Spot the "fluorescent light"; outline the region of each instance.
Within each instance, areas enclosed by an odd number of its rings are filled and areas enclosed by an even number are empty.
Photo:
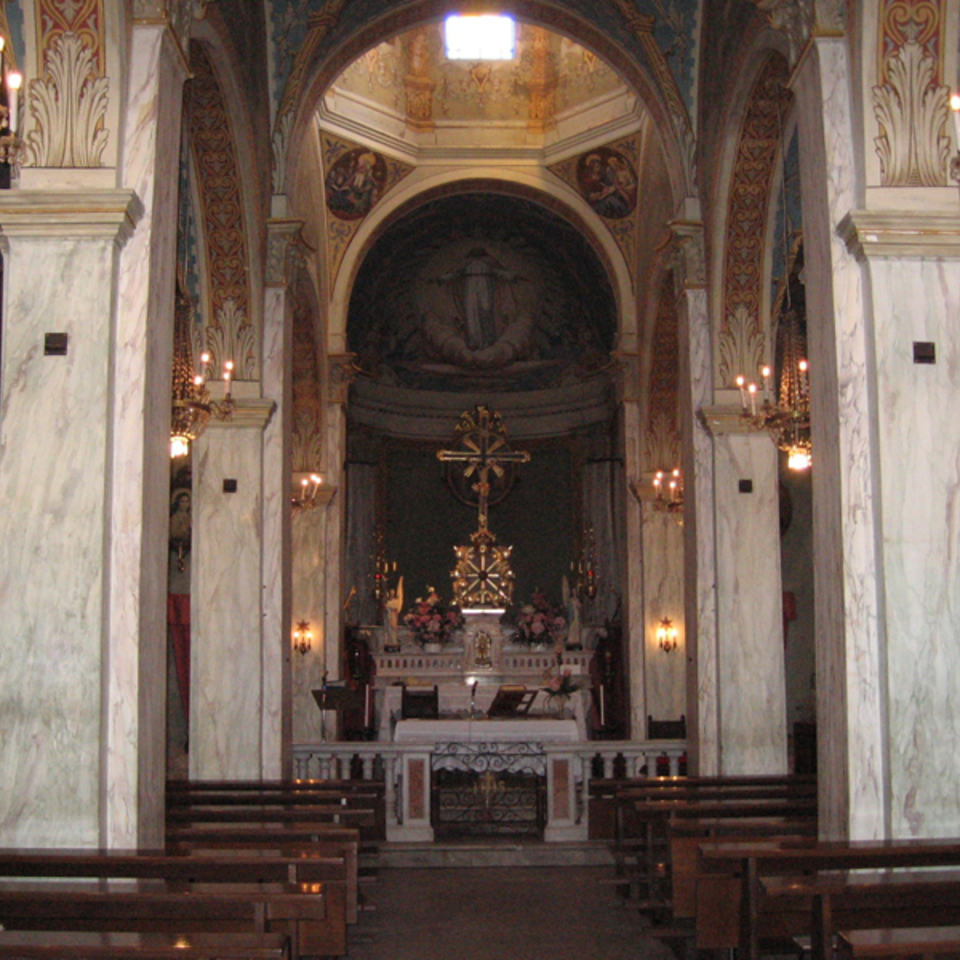
[[[445,19],[445,49],[447,58],[453,60],[513,60],[516,55],[516,23],[511,17],[498,15],[473,15],[469,16],[451,15]]]

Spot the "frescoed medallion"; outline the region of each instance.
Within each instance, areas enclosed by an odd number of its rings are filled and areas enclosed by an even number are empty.
[[[607,147],[601,147],[583,154],[577,164],[577,185],[581,194],[597,214],[609,219],[622,219],[629,216],[635,208],[637,197],[637,176],[632,164],[620,151]]]
[[[325,184],[328,209],[337,217],[344,220],[355,220],[363,218],[382,195],[387,178],[387,166],[383,157],[365,148],[360,147],[351,150],[338,159],[327,176]]]

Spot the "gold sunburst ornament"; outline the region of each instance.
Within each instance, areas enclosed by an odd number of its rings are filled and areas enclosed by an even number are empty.
[[[437,457],[443,462],[463,464],[463,476],[468,482],[475,480],[470,489],[477,495],[478,515],[478,529],[471,537],[471,543],[453,547],[458,562],[451,574],[455,601],[461,608],[490,609],[508,606],[513,596],[514,574],[510,565],[512,546],[498,546],[496,536],[488,529],[488,510],[492,474],[501,478],[507,465],[529,462],[530,452],[511,450],[499,415],[482,405],[461,415],[453,449],[438,451]]]

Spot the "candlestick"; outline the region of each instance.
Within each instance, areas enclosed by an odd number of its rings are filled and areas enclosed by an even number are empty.
[[[746,411],[747,405],[747,400],[745,388],[745,378],[743,375],[739,375],[736,379],[736,384],[740,391],[741,401],[743,410]]]
[[[22,82],[22,75],[16,72],[12,72],[7,76],[9,120],[9,125],[11,132],[15,133],[17,129],[18,109],[18,92]]]

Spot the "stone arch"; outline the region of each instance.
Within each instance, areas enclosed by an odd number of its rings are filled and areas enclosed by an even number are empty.
[[[296,167],[301,158],[300,143],[312,134],[314,109],[328,87],[346,66],[374,45],[397,34],[440,19],[449,9],[449,0],[421,0],[400,10],[391,12],[349,32],[349,28],[339,29],[341,3],[335,5],[335,11],[314,17],[284,90],[272,130],[274,157],[274,191],[281,194],[296,177]],[[631,55],[602,28],[578,14],[538,0],[516,0],[509,11],[520,20],[544,27],[573,38],[607,62],[637,95],[651,115],[663,147],[676,207],[684,197],[696,195],[692,123],[650,32],[654,24],[639,16],[627,24],[637,40],[636,54]]]
[[[329,344],[346,343],[346,323],[350,295],[357,271],[366,254],[386,227],[419,206],[440,196],[455,192],[491,191],[516,195],[533,201],[557,214],[579,230],[595,250],[609,277],[617,301],[620,339],[636,337],[636,300],[630,277],[630,268],[610,233],[598,222],[600,218],[572,191],[560,183],[550,184],[530,175],[517,173],[499,178],[483,177],[464,177],[463,171],[451,171],[422,181],[402,186],[390,200],[375,208],[357,233],[343,261],[332,292],[327,334]]]
[[[771,202],[780,163],[780,145],[785,119],[790,110],[793,98],[786,85],[790,70],[786,58],[776,51],[769,51],[763,58],[750,83],[750,91],[743,110],[738,116],[739,128],[728,170],[729,174],[722,223],[721,260],[716,265],[720,281],[720,301],[716,320],[717,344],[715,359],[719,385],[730,387],[738,374],[754,375],[765,359],[767,351],[763,298]]]
[[[201,267],[205,302],[201,305],[206,346],[211,354],[211,371],[215,378],[226,360],[234,360],[237,380],[258,380],[260,375],[260,311],[251,279],[250,221],[255,217],[247,200],[235,126],[236,104],[230,102],[210,45],[193,39],[189,47],[191,76],[184,94],[188,107],[185,123],[189,143],[203,259]]]

